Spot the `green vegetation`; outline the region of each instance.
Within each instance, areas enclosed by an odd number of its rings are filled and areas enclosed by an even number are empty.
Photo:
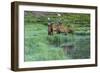
[[[74,34],[70,34],[64,35],[63,33],[59,34],[48,35],[48,17],[51,18],[51,21],[56,22],[57,22],[58,18],[57,13],[41,12],[39,12],[25,11],[24,18],[25,28],[24,26],[25,33],[24,37],[25,43],[24,42],[25,48],[25,61],[41,61],[52,60],[56,60],[73,59],[83,59],[90,58],[90,15],[88,14],[84,14],[68,13],[61,13],[62,16],[60,17],[64,26],[71,25],[74,31]],[[70,50],[65,50],[68,49]]]

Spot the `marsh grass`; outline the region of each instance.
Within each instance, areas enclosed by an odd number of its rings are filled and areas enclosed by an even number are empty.
[[[57,60],[80,59],[86,59],[90,58],[90,14],[74,13],[60,13],[61,15],[60,17],[61,21],[65,27],[69,25],[73,27],[71,28],[75,31],[74,32],[73,34],[70,34],[70,33],[66,35],[63,33],[51,35],[48,35],[48,17],[52,19],[50,20],[54,23],[58,22],[59,18],[56,12],[46,12],[30,11],[25,11],[24,14],[24,60],[27,61],[44,61],[53,60]]]
[[[24,42],[25,48],[25,61],[40,61],[53,60],[57,60],[72,59],[80,59],[89,58],[90,54],[89,49],[90,48],[89,45],[89,36],[87,35],[74,35],[70,34],[66,35],[60,34],[56,34],[51,36],[49,35],[48,34],[47,26],[46,26],[42,24],[37,24],[29,23],[31,24],[26,24],[25,27],[25,38],[24,36],[25,44]],[[65,44],[70,45],[74,45],[75,50],[70,53],[67,52],[67,55],[64,51],[62,47],[62,45],[67,45]]]

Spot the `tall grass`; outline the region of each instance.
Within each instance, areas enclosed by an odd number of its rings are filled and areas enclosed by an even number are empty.
[[[90,58],[90,14],[74,13],[59,13],[62,15],[59,17],[57,16],[58,12],[57,13],[51,12],[45,12],[25,11],[24,18],[25,27],[24,28],[24,48],[25,46],[24,55],[25,61],[40,61],[53,60],[76,59],[85,59]],[[69,25],[71,25],[74,32],[73,34],[69,34],[65,35],[64,33],[49,35],[48,34],[48,16],[51,20],[51,22],[55,23],[59,22],[58,21],[60,17],[62,23],[65,27]]]
[[[42,24],[37,24],[29,23],[31,24],[26,24],[25,27],[25,38],[24,36],[25,44],[24,42],[25,48],[25,61],[39,61],[54,60],[72,59],[80,59],[89,58],[90,56],[90,49],[89,42],[90,44],[89,37],[90,39],[89,35],[79,35],[73,34],[75,35],[70,34],[66,35],[62,34],[57,34],[51,35],[53,36],[48,35],[48,31],[47,26],[46,26]],[[68,45],[73,45],[75,50],[70,52],[70,53],[64,51],[63,47],[62,46],[67,44]]]

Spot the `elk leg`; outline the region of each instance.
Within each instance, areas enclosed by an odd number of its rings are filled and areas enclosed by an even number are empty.
[[[48,35],[52,35],[52,28],[49,24],[48,29]]]
[[[60,31],[58,29],[57,33],[60,34]]]
[[[66,31],[65,34],[66,35],[67,35]]]
[[[60,27],[61,26],[57,25],[57,33],[60,34],[61,30],[60,32]]]

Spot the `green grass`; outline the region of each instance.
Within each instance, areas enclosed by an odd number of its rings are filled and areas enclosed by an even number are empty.
[[[25,26],[25,38],[24,36],[25,44],[24,42],[25,46],[25,61],[39,61],[54,60],[72,59],[81,59],[88,58],[90,57],[90,53],[89,51],[90,49],[89,42],[90,44],[89,39],[90,38],[89,35],[77,35],[73,34],[75,35],[70,34],[66,35],[62,34],[55,34],[52,36],[48,35],[48,30],[46,25],[35,23],[36,24],[32,23],[26,23]],[[76,50],[72,51],[69,53],[63,50],[65,49],[61,48],[63,47],[61,46],[65,44],[73,45],[75,49]]]
[[[29,11],[25,11],[24,14],[24,21],[25,25],[24,30],[24,47],[25,47],[24,54],[25,61],[42,61],[53,60],[76,59],[85,59],[90,58],[90,14],[76,13],[59,13],[62,15],[59,17],[57,16],[58,12],[41,12]],[[65,35],[64,33],[51,35],[48,35],[48,16],[51,20],[51,22],[56,23],[57,23],[60,18],[62,23],[66,28],[66,26],[71,25],[71,26],[74,31],[74,33],[73,34],[69,34]]]
[[[38,61],[43,60],[53,60],[54,58],[54,60],[58,59],[56,60],[61,59],[65,59],[65,57],[62,49],[57,47],[51,47],[53,46],[50,47],[47,40],[48,33],[46,28],[48,28],[46,26],[41,24],[37,24],[33,25],[34,24],[27,24],[29,25],[25,25],[25,61],[35,61],[36,59],[36,61],[40,60]]]

